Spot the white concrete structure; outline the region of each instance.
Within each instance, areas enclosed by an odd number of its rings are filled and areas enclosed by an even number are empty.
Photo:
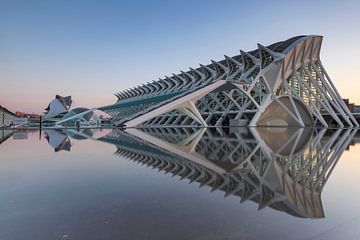
[[[46,123],[51,123],[48,125],[52,125],[64,127],[75,127],[78,123],[82,127],[93,127],[101,125],[101,120],[97,114],[95,113],[96,109],[90,109],[82,107],[79,107],[71,109],[70,110],[72,102],[71,96],[64,97],[56,95],[55,99],[51,101],[46,109],[45,115],[43,116],[42,121]]]
[[[17,118],[14,113],[11,112],[5,108],[0,106],[0,127],[7,127],[14,123]]]
[[[72,103],[71,96],[61,97],[63,96],[57,95],[56,95],[54,99],[50,102],[48,106],[45,110],[46,110],[44,117],[43,115],[43,120],[46,121],[57,121],[63,117],[69,110],[71,106]]]
[[[145,84],[116,94],[118,100],[115,104],[99,108],[112,116],[115,124],[130,127],[179,126],[238,126],[242,125],[257,126],[295,126],[299,127],[312,126],[321,126],[354,127],[359,125],[349,111],[324,68],[320,60],[321,36],[298,36],[282,42],[275,43],[265,47],[259,44],[257,50],[247,52],[241,51],[241,55],[230,57],[226,56],[223,61],[212,61],[212,64],[195,69],[192,68],[188,71]]]
[[[79,123],[81,127],[89,127],[100,126],[101,124],[101,120],[98,115],[94,112],[97,109],[80,108],[82,107],[78,108],[75,108],[70,110],[63,116],[61,120],[57,121],[55,124],[58,126],[76,126],[77,123]]]

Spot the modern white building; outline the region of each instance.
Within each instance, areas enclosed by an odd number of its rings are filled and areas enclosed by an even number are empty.
[[[75,126],[78,124],[83,127],[88,127],[97,126],[101,125],[101,120],[97,114],[95,113],[95,109],[91,109],[79,107],[80,108],[75,108],[70,110],[63,116],[62,120],[57,122],[56,125],[69,126]]]
[[[7,127],[15,123],[13,122],[17,119],[16,115],[7,109],[1,106],[0,107],[0,127]]]
[[[210,64],[194,68],[139,86],[117,93],[118,101],[114,104],[99,108],[111,115],[116,125],[124,125],[128,127],[185,126],[293,126],[299,127],[312,126],[330,127],[328,126],[347,127],[359,126],[358,122],[354,119],[331,80],[320,59],[320,52],[323,36],[308,35],[298,36],[266,46],[259,44],[257,49],[249,52],[241,51],[239,56],[227,57],[220,61],[214,61]]]
[[[55,97],[49,104],[45,111],[43,118],[44,121],[58,121],[58,120],[63,118],[63,117],[69,110],[71,106],[72,102],[71,96],[61,97],[63,96],[57,95]]]
[[[79,126],[84,127],[92,127],[101,125],[101,120],[94,111],[97,109],[91,109],[80,107],[71,109],[72,100],[70,96],[63,97],[57,94],[54,99],[50,102],[42,119],[43,123],[50,123],[50,125],[54,125],[58,126],[69,127]]]

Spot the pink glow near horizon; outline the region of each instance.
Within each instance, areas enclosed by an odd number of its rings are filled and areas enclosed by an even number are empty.
[[[72,95],[73,103],[72,107],[82,107],[93,108],[107,105],[115,103],[116,98],[113,94],[114,90],[107,93],[104,91],[98,91],[99,86],[95,86],[93,90],[89,87],[86,88],[86,92],[81,92],[77,89],[72,92],[70,86],[68,91],[61,92],[57,92],[53,89],[46,90],[45,88],[41,89],[31,89],[31,87],[19,89],[6,89],[9,91],[3,92],[0,96],[0,105],[5,107],[14,112],[17,111],[31,113],[42,114],[47,105],[55,97],[56,93],[63,96]],[[323,62],[333,81],[343,98],[349,98],[351,103],[360,104],[360,96],[358,93],[358,89],[360,89],[360,82],[356,80],[360,74],[356,68],[351,68],[347,66],[342,69],[333,69],[331,65],[331,60],[328,65],[327,62],[323,60]],[[125,89],[120,87],[113,87],[117,90]]]
[[[19,111],[22,112],[29,113],[42,114],[50,101],[55,97],[55,94],[52,98],[48,98],[47,102],[44,102],[40,97],[34,96],[28,95],[30,96],[23,96],[17,100],[11,99],[7,99],[3,100],[0,97],[0,105],[4,107],[13,112]],[[73,101],[72,108],[77,107],[95,108],[98,107],[112,104],[115,102],[116,98],[110,94],[110,96],[97,96],[99,100],[94,99],[90,98],[80,98],[76,99],[76,96],[72,95]]]
[[[6,91],[2,90],[0,97],[0,105],[5,107],[14,112],[17,111],[31,113],[42,114],[47,105],[55,96],[57,94],[64,96],[71,95],[73,100],[73,107],[84,107],[91,108],[103,106],[115,103],[116,97],[112,94],[116,91],[130,87],[132,83],[127,81],[125,84],[119,84],[119,86],[115,86],[114,81],[111,80],[108,87],[106,81],[102,81],[103,86],[99,85],[93,86],[84,86],[84,91],[79,88],[70,86],[66,87],[54,84],[53,88],[49,85],[42,87],[37,84],[36,86],[23,87],[17,86],[9,86]],[[358,93],[358,89],[360,89],[360,81],[357,80],[360,75],[360,70],[355,65],[355,63],[347,65],[338,65],[337,57],[327,52],[326,45],[322,50],[325,56],[321,59],[330,76],[343,98],[349,98],[351,103],[360,104],[360,96]],[[154,72],[161,72],[161,69],[154,69]],[[56,91],[56,86],[60,86],[60,91]],[[79,81],[83,83],[87,81]]]
[[[10,1],[2,4],[0,10],[0,104],[12,111],[19,111],[40,114],[55,95],[71,95],[76,106],[92,108],[114,103],[116,99],[112,93],[176,73],[189,67],[197,67],[199,63],[209,64],[211,59],[222,60],[224,54],[231,56],[238,55],[240,49],[249,51],[257,48],[257,43],[267,45],[299,35],[315,34],[324,36],[321,54],[322,62],[343,98],[349,98],[351,102],[360,104],[360,80],[360,53],[359,49],[360,35],[356,28],[356,23],[360,22],[360,16],[358,12],[360,1],[317,1],[303,0],[302,5],[288,0],[286,3],[254,0],[250,2],[236,1],[228,1],[219,5],[216,1],[207,0],[205,5],[203,1],[193,1],[191,9],[181,1],[163,2],[144,1],[140,4],[130,1],[121,1],[108,3],[96,2],[87,3],[59,1],[25,2]],[[308,11],[310,6],[321,11]],[[247,9],[242,12],[239,18],[239,9]],[[273,11],[281,12],[281,18]],[[304,16],[305,11],[309,16]]]

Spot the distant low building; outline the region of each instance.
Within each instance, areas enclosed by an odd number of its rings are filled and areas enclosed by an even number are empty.
[[[354,108],[355,104],[354,103],[350,103],[350,100],[348,99],[343,99],[344,102],[350,111],[350,112],[354,112]]]
[[[360,105],[355,105],[355,103],[351,103],[349,99],[343,99],[344,102],[352,114],[353,113],[360,113]]]
[[[356,113],[360,113],[360,105],[354,105],[353,107],[353,111],[351,112]]]
[[[31,113],[26,113],[17,111],[16,113],[15,111],[15,115],[20,118],[26,118],[35,119],[39,119],[40,117],[40,115],[39,114]]]
[[[9,126],[13,124],[15,119],[17,118],[15,114],[4,107],[3,108],[0,104],[0,127],[4,127]]]

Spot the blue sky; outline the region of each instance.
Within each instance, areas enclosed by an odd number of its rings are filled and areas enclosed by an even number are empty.
[[[360,14],[360,1],[202,1],[90,1],[4,1],[0,0],[0,104],[14,110],[41,113],[55,94],[72,95],[76,106],[92,107],[110,104],[115,101],[113,93],[119,90],[149,81],[203,64],[209,63],[211,59],[218,60],[222,59],[224,54],[232,56],[239,54],[239,49],[248,50],[255,49],[258,42],[265,45],[297,35],[314,34],[323,35],[322,61],[341,94],[360,104],[360,96],[358,96],[360,70],[359,65],[360,53],[358,49]]]

